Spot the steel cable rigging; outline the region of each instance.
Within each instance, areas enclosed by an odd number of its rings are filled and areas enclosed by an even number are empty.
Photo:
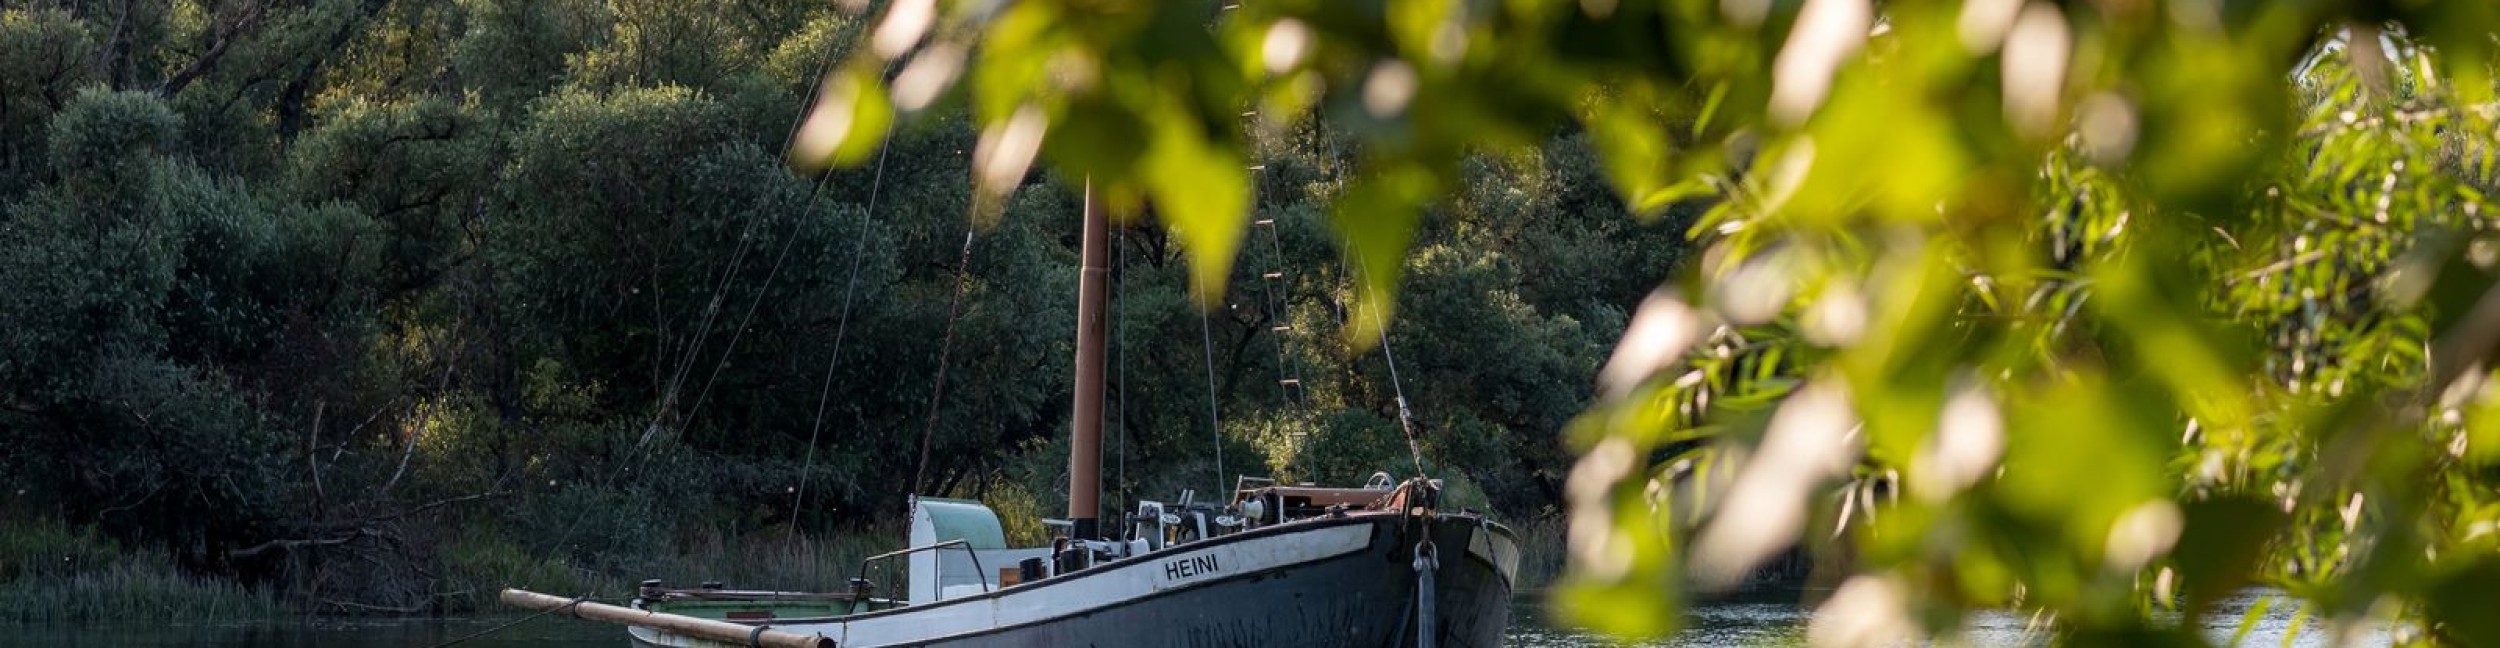
[[[792,508],[792,526],[798,528],[808,490],[808,484],[830,394],[830,385],[844,346],[853,305],[860,265],[868,235],[867,226],[877,207],[891,142],[891,129],[881,136],[879,156],[865,209],[861,211],[853,241],[835,335],[820,388],[820,398],[816,407]]]

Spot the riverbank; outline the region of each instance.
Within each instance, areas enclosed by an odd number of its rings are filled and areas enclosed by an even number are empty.
[[[311,564],[255,583],[186,569],[167,547],[121,543],[94,530],[37,518],[8,520],[0,526],[0,623],[69,623],[137,617],[178,622],[250,621],[298,617],[370,617],[492,614],[502,610],[494,595],[505,587],[597,598],[627,598],[641,580],[654,578],[677,584],[720,582],[735,588],[825,590],[854,576],[863,558],[899,547],[904,534],[893,528],[815,535],[772,529],[741,534],[695,531],[668,548],[631,555],[602,555],[599,564],[532,551],[529,544],[483,526],[450,536],[438,545],[412,547],[391,558],[408,563],[388,570],[428,579],[412,587],[427,594],[404,605],[375,605],[339,595],[337,584],[352,577]],[[1519,522],[1524,551],[1516,592],[1540,592],[1560,577],[1565,561],[1562,538],[1565,521],[1559,517]]]
[[[274,597],[230,581],[184,573],[160,548],[127,547],[90,529],[76,529],[51,521],[12,521],[0,527],[0,623],[65,622],[138,617],[173,620],[259,619],[282,616],[286,610]]]
[[[902,534],[880,530],[820,537],[772,530],[736,536],[700,532],[672,551],[624,557],[598,569],[560,556],[532,555],[523,544],[488,533],[468,534],[437,548],[401,556],[411,573],[432,575],[426,599],[409,606],[374,606],[325,594],[324,582],[336,579],[317,567],[256,583],[186,570],[166,547],[124,544],[93,530],[39,519],[0,523],[0,623],[65,623],[134,618],[176,622],[252,621],[294,617],[423,616],[479,614],[501,611],[494,594],[506,586],[607,598],[628,598],[637,582],[650,577],[681,583],[717,581],[740,587],[793,589],[824,588],[851,577],[862,558],[894,548]]]

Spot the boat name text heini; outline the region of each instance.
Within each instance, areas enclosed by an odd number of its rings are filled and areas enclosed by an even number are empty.
[[[1175,559],[1164,563],[1163,568],[1167,580],[1180,580],[1220,570],[1216,555],[1205,555]]]

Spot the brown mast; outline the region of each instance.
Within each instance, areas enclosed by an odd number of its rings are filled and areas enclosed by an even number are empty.
[[[1108,255],[1108,222],[1103,212],[1093,199],[1089,180],[1084,192],[1081,252],[1082,271],[1077,312],[1077,339],[1075,361],[1074,414],[1070,461],[1069,514],[1075,539],[1098,538],[1101,449],[1101,428],[1103,421]]]

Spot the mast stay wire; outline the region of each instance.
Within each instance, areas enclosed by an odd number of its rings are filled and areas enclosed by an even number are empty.
[[[695,335],[668,380],[653,416],[636,445],[637,452],[658,434],[660,422],[674,403],[688,373],[693,368],[738,268],[742,267],[744,258],[752,243],[756,218],[750,220],[741,233],[739,243],[714,290],[704,318],[698,326]],[[808,110],[821,95],[823,83],[808,84],[808,91],[785,134],[783,148],[778,157],[786,159],[795,142],[795,135],[806,119]],[[811,79],[822,79],[834,59],[828,51]],[[811,207],[817,193],[829,179],[830,175],[820,178],[811,190],[807,202]],[[681,422],[693,419],[691,411]],[[721,358],[724,364],[729,354],[725,351]],[[881,153],[879,173],[883,170],[883,158]],[[704,392],[708,393],[710,382],[708,377]],[[776,260],[774,274],[778,271],[780,260]],[[712,376],[717,377],[717,364]],[[703,399],[699,395],[697,408]]]
[[[1298,365],[1287,347],[1287,338],[1296,328],[1292,323],[1290,289],[1293,284],[1285,277],[1284,266],[1287,262],[1281,246],[1281,232],[1275,216],[1254,220],[1253,227],[1264,226],[1268,231],[1271,244],[1270,270],[1263,287],[1271,318],[1270,334],[1274,338],[1278,364],[1278,382],[1281,404],[1288,408],[1298,408],[1307,414],[1309,410],[1307,389]],[[1294,452],[1289,455],[1288,470],[1295,469],[1308,445],[1310,429],[1304,428],[1288,432],[1294,441]],[[1300,425],[1310,425],[1307,420]]]
[[[911,492],[915,506],[925,482],[925,473],[945,389],[952,344],[955,339],[963,296],[969,283],[969,264],[978,227],[970,221],[968,212],[967,227],[957,269],[957,280],[950,306],[927,415]]]
[[[1420,447],[1415,433],[1408,398],[1404,392],[1392,345],[1388,335],[1386,322],[1381,318],[1379,309],[1367,309],[1379,336],[1379,344],[1385,360],[1393,390],[1399,425],[1409,447],[1418,477],[1427,477],[1420,455]],[[1366,262],[1360,249],[1349,247],[1354,253],[1354,274],[1358,282],[1368,285]]]
[[[1281,235],[1274,217],[1253,220],[1253,226],[1267,229],[1271,243],[1270,269],[1262,275],[1262,304],[1270,315],[1270,333],[1274,339],[1278,362],[1277,366],[1279,391],[1283,404],[1290,406],[1304,403],[1303,387],[1299,371],[1287,349],[1286,336],[1293,329],[1288,308],[1290,304],[1289,283],[1283,268],[1286,261],[1281,248]],[[1264,165],[1253,166],[1252,171],[1260,171]]]
[[[812,208],[831,176],[827,175],[816,183],[802,203],[801,216],[784,238],[765,279],[741,317],[731,337],[683,419],[690,422],[705,402],[721,371],[728,363],[760,305],[769,297],[769,292],[785,262],[788,254],[799,237],[799,230],[805,226],[805,213]]]
[[[762,218],[749,217],[743,226],[730,260],[724,266],[693,337],[668,378],[650,420],[618,470],[608,472],[599,490],[604,491],[624,476],[638,470],[647,455],[644,451],[661,430],[661,420],[666,417],[703,347],[728,292],[754,242],[754,233]],[[821,92],[821,84],[811,86],[803,107],[787,133],[780,157],[786,159],[797,130],[807,114],[804,106],[811,105]],[[826,174],[817,178],[801,206],[802,215],[812,208],[833,176]],[[795,240],[798,225],[794,224],[789,240],[785,241],[762,290],[758,291],[757,302],[762,300],[788,251],[789,241]],[[560,547],[574,536],[593,509],[585,506],[583,512],[567,525],[554,544]],[[885,159],[882,151],[872,187],[870,205],[872,209],[882,180]],[[717,363],[702,392],[706,396],[721,367]],[[680,421],[690,421],[704,398],[699,396],[695,405]],[[816,78],[821,78],[832,62],[829,55],[820,65]],[[720,362],[725,364],[736,343],[734,335],[729,350],[723,352]],[[855,249],[852,281],[856,281],[857,253]],[[744,319],[750,320],[755,307],[751,303]],[[845,312],[847,316],[850,293],[846,289]],[[838,355],[840,338],[838,333],[836,351]],[[814,450],[812,432],[810,454]],[[741,322],[741,333],[747,324]]]
[[[1252,193],[1252,229],[1263,227],[1268,231],[1271,247],[1268,269],[1261,275],[1261,306],[1268,311],[1270,324],[1269,332],[1273,338],[1277,356],[1277,382],[1281,404],[1287,407],[1302,405],[1307,409],[1307,388],[1287,348],[1286,335],[1294,329],[1288,310],[1290,303],[1290,285],[1283,270],[1287,261],[1282,249],[1280,228],[1275,217],[1257,218],[1257,190],[1255,181]],[[1297,443],[1292,457],[1298,459],[1308,438],[1308,431],[1294,433],[1304,443]],[[1243,111],[1240,116],[1247,122],[1255,122],[1260,114],[1257,109]],[[1252,164],[1245,169],[1255,175],[1265,173],[1266,164]],[[1225,10],[1237,9],[1240,4],[1226,5]],[[1245,131],[1253,127],[1245,122]]]
[[[694,403],[682,420],[691,421],[705,402],[720,372],[727,364],[759,306],[769,295],[769,291],[805,223],[805,216],[832,178],[830,173],[820,176],[803,201],[799,221],[793,224],[783,241],[765,280],[741,318],[740,323],[706,380]],[[867,207],[870,211],[862,215],[863,226],[875,207],[891,141],[892,128],[888,128],[881,136],[878,162]],[[855,239],[850,278],[846,282],[843,316],[846,325],[852,289],[855,285],[860,240],[865,240],[863,236]],[[781,157],[786,159],[794,143],[797,130],[804,122],[807,112],[802,108],[785,137],[785,143]],[[810,85],[807,101],[801,106],[812,106],[821,93],[822,84]],[[825,57],[815,78],[821,78],[831,63],[831,57]],[[839,332],[836,339],[836,352],[841,344]]]
[[[1396,362],[1393,348],[1386,333],[1386,326],[1381,324],[1380,339],[1385,362],[1390,375],[1397,407],[1398,421],[1409,446],[1411,459],[1414,463],[1419,477],[1428,477],[1420,457],[1420,447],[1412,421],[1412,414],[1408,399],[1403,390]],[[1377,325],[1379,319],[1376,310],[1373,315]]]
[[[694,366],[727,295],[728,290],[752,245],[757,218],[751,216],[739,236],[739,240],[728,263],[724,264],[719,281],[715,285],[696,330],[667,382],[655,407],[651,421],[636,444],[636,451],[649,444],[659,432],[661,423],[673,406],[686,378]]]
[[[1214,442],[1215,473],[1217,479],[1215,492],[1225,492],[1223,461],[1223,440],[1218,413],[1218,398],[1215,379],[1209,317],[1205,310],[1199,309],[1202,338],[1202,349],[1205,360],[1208,411],[1211,435]]]
[[[867,203],[859,218],[860,229],[855,233],[832,349],[829,355],[802,467],[792,507],[792,527],[797,528],[804,511],[804,502],[808,492],[808,484],[830,394],[830,385],[846,339],[848,321],[851,315],[860,267],[868,236],[866,225],[873,216],[878,202],[891,143],[892,130],[888,129],[881,139],[879,156]]]
[[[1252,193],[1252,229],[1266,227],[1271,244],[1271,253],[1267,270],[1261,273],[1261,307],[1267,311],[1269,319],[1269,332],[1273,338],[1277,355],[1277,382],[1281,404],[1287,407],[1307,404],[1306,386],[1286,347],[1286,334],[1293,329],[1287,307],[1289,303],[1289,286],[1283,267],[1286,262],[1281,245],[1281,235],[1275,217],[1257,218],[1257,190],[1254,182]],[[1242,112],[1240,116],[1247,122],[1257,120],[1259,112],[1253,109]],[[1252,164],[1245,169],[1252,174],[1264,173],[1266,164]],[[1220,464],[1221,438],[1218,434],[1219,470]],[[1297,444],[1295,458],[1299,457],[1302,444]],[[1237,3],[1224,7],[1228,10],[1239,8]],[[1210,358],[1210,381],[1212,385],[1212,363]],[[1307,432],[1297,434],[1307,441]]]
[[[1421,458],[1420,447],[1413,428],[1411,410],[1396,366],[1393,347],[1387,334],[1387,325],[1376,309],[1369,313],[1379,335],[1379,341],[1389,372],[1396,402],[1400,428],[1409,446],[1410,456],[1419,477],[1426,477]],[[1352,252],[1352,273],[1358,284],[1369,284],[1363,252],[1358,248],[1348,244],[1347,249]],[[1345,164],[1341,138],[1321,128],[1320,134],[1329,138],[1332,164]],[[1343,197],[1345,173],[1341,165],[1332,181],[1335,186],[1334,196]]]
[[[1128,357],[1125,334],[1126,326],[1125,315],[1126,283],[1128,249],[1126,228],[1119,228],[1116,235],[1118,254],[1115,279],[1112,284],[1114,345],[1118,350],[1119,360],[1116,366],[1115,378],[1118,407],[1116,414],[1118,425],[1115,482],[1117,486],[1118,511],[1125,512],[1130,510],[1125,469],[1126,439],[1128,406],[1125,375]]]
[[[1261,274],[1261,301],[1269,316],[1269,333],[1273,337],[1277,358],[1277,382],[1281,405],[1286,408],[1301,407],[1307,412],[1307,388],[1287,346],[1287,336],[1295,329],[1289,313],[1291,284],[1284,269],[1287,260],[1283,253],[1277,216],[1257,218],[1255,206],[1251,228],[1267,230],[1271,244],[1268,269]],[[1294,468],[1290,461],[1299,459],[1310,435],[1306,429],[1288,433],[1296,439],[1294,454],[1290,455],[1288,469]],[[1264,172],[1265,164],[1249,166],[1252,173]],[[1256,115],[1252,111],[1244,116]]]
[[[735,276],[735,268],[741,264],[750,235],[742,233],[740,246],[723,272],[723,278],[706,310],[707,314],[664,391],[639,439],[628,450],[618,470],[605,471],[595,492],[605,492],[626,476],[638,471],[650,454],[645,451],[660,429],[661,419],[665,417],[686,374],[691,370],[702,339],[707,336],[730,279]],[[566,526],[553,545],[560,548],[573,539],[581,526],[598,508],[585,506]]]

